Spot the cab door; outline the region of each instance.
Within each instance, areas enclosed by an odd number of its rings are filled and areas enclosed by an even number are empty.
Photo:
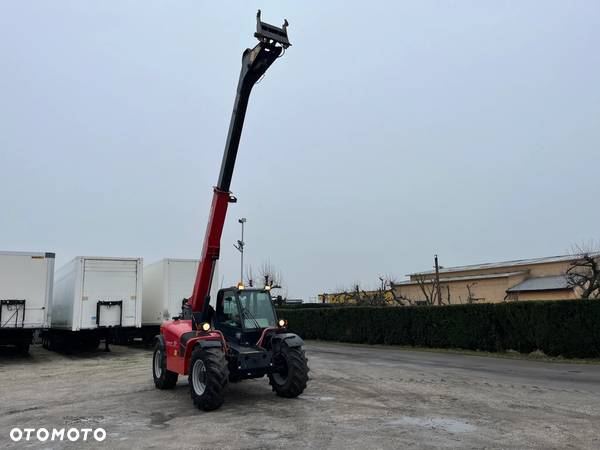
[[[217,307],[215,313],[215,321],[214,325],[216,329],[220,330],[226,337],[235,340],[239,340],[241,335],[241,315],[235,291],[231,290],[220,293],[217,303]]]

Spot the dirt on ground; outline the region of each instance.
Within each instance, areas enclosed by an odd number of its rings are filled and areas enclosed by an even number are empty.
[[[152,351],[142,348],[114,346],[109,354],[101,351],[75,355],[53,353],[36,346],[27,358],[5,349],[0,350],[0,448],[109,448],[124,449],[147,448],[242,448],[247,449],[298,448],[365,449],[388,448],[600,448],[600,366],[591,364],[565,364],[505,359],[446,353],[423,352],[387,347],[355,346],[309,342],[306,346],[311,378],[307,391],[297,399],[283,399],[273,394],[266,379],[246,381],[229,385],[225,404],[217,412],[202,412],[192,406],[186,379],[181,378],[175,390],[161,391],[154,389],[151,373]],[[107,434],[103,442],[38,441],[34,438],[13,443],[9,432],[14,428],[104,428]]]

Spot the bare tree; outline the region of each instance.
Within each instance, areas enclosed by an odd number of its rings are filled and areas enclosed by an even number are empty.
[[[474,303],[476,299],[475,298],[471,289],[478,283],[475,282],[473,283],[468,283],[467,282],[466,287],[468,294],[467,299],[466,299],[468,304],[470,304]]]
[[[385,292],[390,293],[387,295],[387,299],[391,298],[392,304],[400,305],[405,306],[413,304],[411,300],[404,296],[398,294],[396,290],[397,279],[394,275],[388,274],[384,276],[384,285],[383,285]]]
[[[269,285],[273,288],[281,288],[283,282],[283,278],[281,272],[274,267],[268,259],[267,261],[263,262],[260,269],[260,276],[265,285]]]
[[[412,304],[411,300],[397,293],[395,285],[395,277],[389,275],[379,277],[380,282],[377,289],[373,290],[366,290],[362,287],[360,282],[355,282],[348,288],[338,287],[335,293],[327,294],[323,294],[322,298],[331,303],[347,305],[372,306],[388,306],[399,305],[404,306]]]
[[[435,299],[436,285],[433,280],[427,279],[425,275],[420,274],[416,274],[414,277],[416,282],[419,287],[425,298],[426,305],[434,305]]]
[[[344,288],[338,289],[338,292],[334,294],[329,294],[331,299],[335,303],[347,305],[370,306],[379,305],[383,304],[383,297],[379,295],[381,288],[377,291],[365,291],[361,286],[359,282],[355,282],[349,289]]]
[[[567,282],[568,286],[576,290],[582,299],[589,299],[600,298],[600,252],[594,250],[591,244],[588,246],[574,246],[578,259],[572,262],[566,272]]]
[[[246,282],[249,287],[253,287],[254,285],[255,278],[254,278],[252,266],[248,266],[246,269]]]
[[[358,282],[355,282],[352,287],[351,292],[350,290],[350,295],[353,301],[358,305],[371,305],[372,302],[368,295]]]

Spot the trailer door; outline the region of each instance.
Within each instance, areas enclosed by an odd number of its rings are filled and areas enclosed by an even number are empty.
[[[163,319],[168,320],[180,314],[182,310],[182,303],[184,298],[189,299],[192,293],[198,266],[198,261],[183,261],[171,260],[167,262],[168,277],[167,296],[167,310],[163,314]]]
[[[44,256],[15,253],[0,255],[0,328],[30,328],[43,327],[46,323],[48,264]]]
[[[82,304],[81,329],[96,328],[96,327],[135,326],[135,317],[137,297],[137,260],[116,260],[86,259],[84,265],[83,293]]]

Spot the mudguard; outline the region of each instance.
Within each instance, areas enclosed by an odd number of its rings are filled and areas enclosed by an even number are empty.
[[[299,336],[293,333],[279,333],[273,335],[271,341],[274,346],[278,343],[285,343],[289,347],[299,347],[303,346],[304,342]]]
[[[194,349],[198,346],[204,349],[207,348],[219,348],[223,349],[223,341],[219,338],[215,339],[214,336],[200,336],[189,339],[186,344],[184,356],[184,374],[188,373],[191,355]]]
[[[223,346],[222,342],[219,340],[197,340],[195,343],[196,346],[200,346],[202,348],[206,348],[215,347],[222,348]]]
[[[159,334],[154,337],[153,341],[155,344],[158,343],[161,349],[164,351],[166,347],[165,348],[164,336],[163,338],[162,334]]]

